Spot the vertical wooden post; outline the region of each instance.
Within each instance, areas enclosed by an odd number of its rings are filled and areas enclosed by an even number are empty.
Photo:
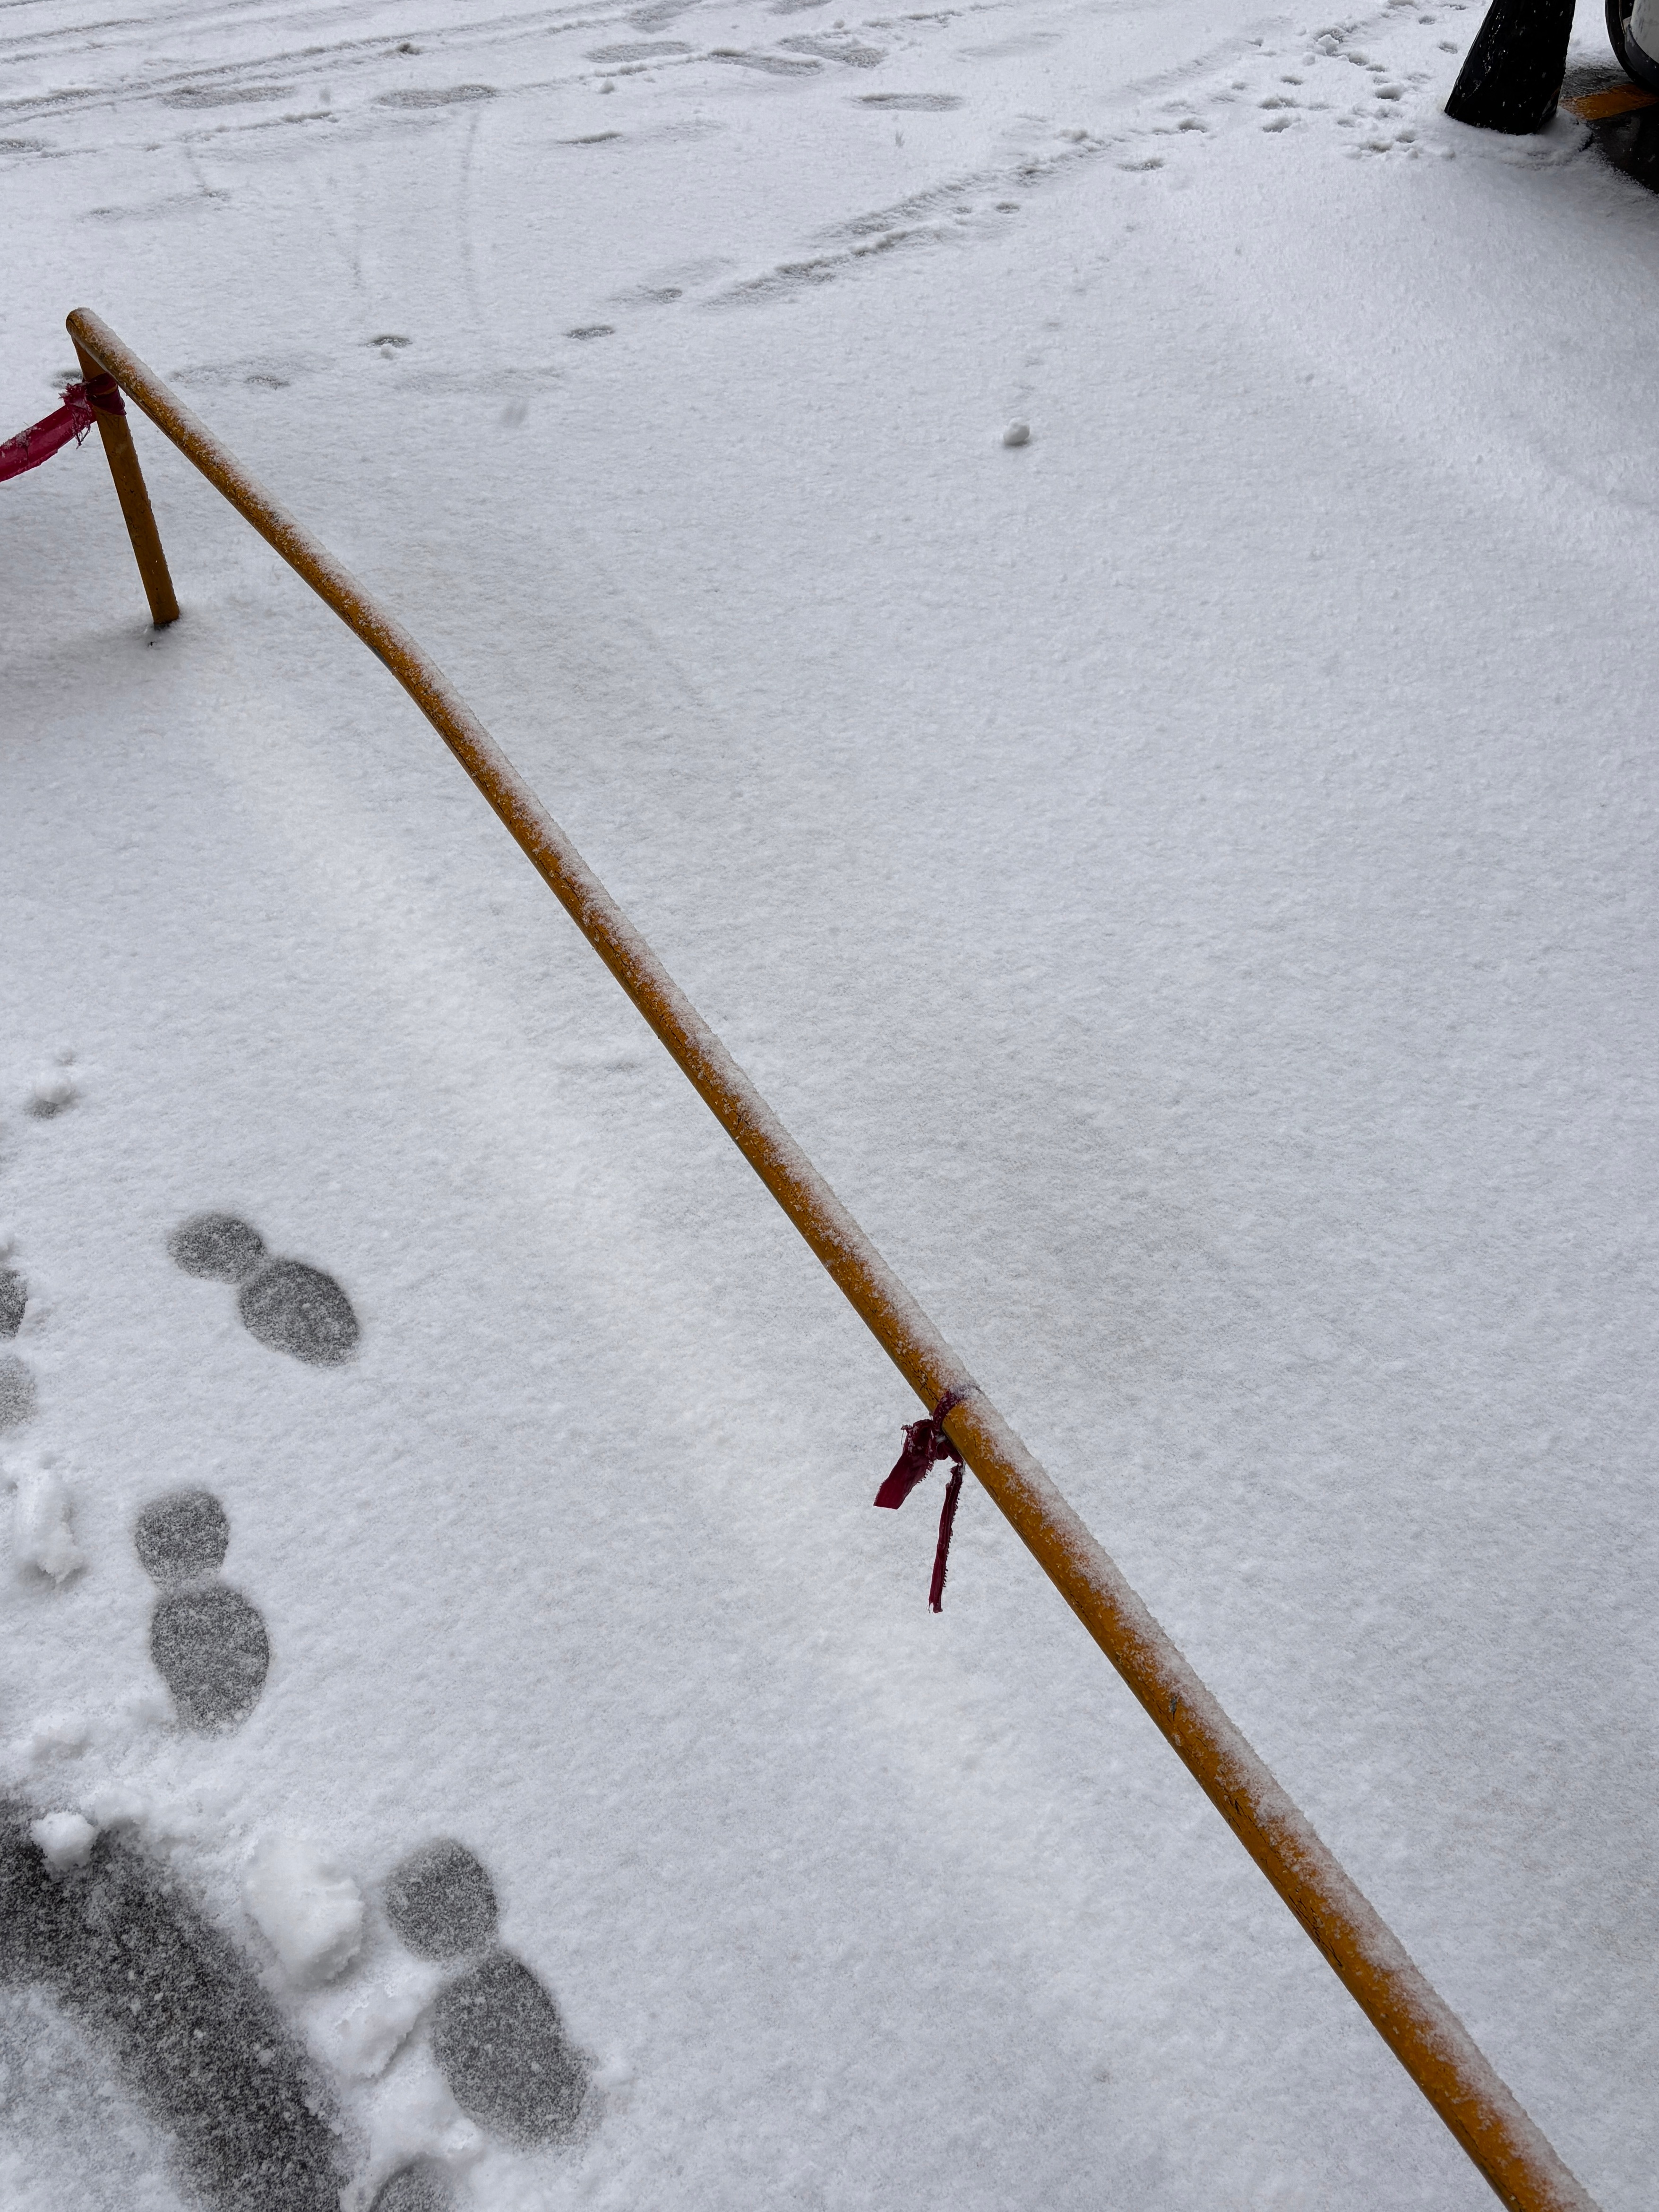
[[[179,610],[131,430],[125,414],[98,406],[94,411],[155,628],[167,627],[179,618]],[[76,347],[83,380],[88,383],[105,372],[76,341]]]

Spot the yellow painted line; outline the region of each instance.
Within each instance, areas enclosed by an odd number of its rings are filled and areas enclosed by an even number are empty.
[[[1632,85],[1565,100],[1561,103],[1564,107],[1580,119],[1588,122],[1601,120],[1659,104],[1659,95]]]

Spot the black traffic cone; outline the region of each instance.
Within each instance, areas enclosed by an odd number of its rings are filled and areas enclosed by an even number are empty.
[[[1574,0],[1494,0],[1471,48],[1444,109],[1447,115],[1466,125],[1515,135],[1527,135],[1541,130],[1556,112],[1574,15]]]

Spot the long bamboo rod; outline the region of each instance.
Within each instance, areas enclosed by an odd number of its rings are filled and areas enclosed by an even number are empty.
[[[67,319],[76,342],[380,659],[430,722],[930,1413],[948,1393],[961,1401],[947,1416],[945,1428],[970,1468],[1502,2202],[1511,2212],[1595,2212],[1595,2205],[1392,1933],[436,665],[98,317],[77,309]]]

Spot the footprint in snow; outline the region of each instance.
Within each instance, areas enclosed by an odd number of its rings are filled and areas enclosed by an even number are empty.
[[[444,88],[406,88],[390,90],[377,96],[377,105],[408,109],[428,109],[490,100],[497,96],[494,87],[478,82]]]
[[[35,1389],[33,1373],[25,1361],[15,1353],[0,1356],[0,1432],[21,1425],[31,1418],[35,1409]],[[27,1281],[15,1268],[0,1267],[0,1341],[15,1338],[21,1328],[27,1302]]]
[[[430,2160],[424,2160],[402,2167],[390,2176],[375,2193],[369,2212],[453,2212],[456,2199],[443,2168]]]
[[[242,1322],[258,1341],[310,1364],[338,1365],[354,1356],[362,1330],[347,1294],[333,1277],[301,1261],[270,1257],[258,1232],[246,1222],[228,1214],[208,1212],[189,1217],[169,1237],[168,1250],[177,1267],[191,1276],[239,1284],[238,1310]]]
[[[135,1529],[135,1547],[141,1563],[162,1592],[152,1617],[149,1640],[152,1659],[173,1697],[181,1725],[196,1733],[219,1733],[240,1726],[258,1702],[268,1673],[270,1649],[262,1614],[240,1593],[216,1578],[228,1545],[228,1522],[221,1503],[206,1490],[186,1488],[153,1500],[141,1510]]]
[[[191,2198],[212,2212],[334,2212],[364,2192],[345,2190],[363,2135],[325,2069],[289,2022],[269,1968],[208,1918],[173,1856],[153,1854],[131,1826],[137,1809],[99,1821],[0,1796],[0,1990],[36,1991],[77,2038],[76,2090],[84,2094],[86,2045],[149,2113]],[[384,1887],[387,1917],[404,1944],[422,1959],[461,1966],[429,2006],[432,2052],[458,2106],[474,2121],[520,2148],[570,2139],[580,2119],[588,2089],[588,2061],[569,2041],[554,2002],[537,1978],[496,1942],[496,1899],[487,1870],[465,1846],[446,1840],[424,1844],[403,1860]],[[454,2212],[457,2196],[445,2160],[421,2154],[379,2180],[368,2212]],[[306,1960],[315,1948],[314,1852],[287,1865],[287,1895],[266,1885],[252,1917],[274,1944],[274,1921],[289,1921]],[[197,1515],[168,1540],[169,1558],[209,1559],[217,1545],[211,1515]],[[277,1948],[298,1987],[319,1980]]]
[[[174,1867],[153,1858],[125,1829],[0,1797],[0,1988],[36,1990],[94,2044],[161,2130],[193,2197],[221,2212],[335,2212],[350,2157],[330,2084],[266,1992],[263,1970],[207,1921]],[[542,1981],[498,1942],[496,1893],[486,1868],[460,1843],[440,1839],[409,1853],[385,1884],[386,1917],[398,1942],[418,1957],[453,1969],[427,2008],[431,2056],[462,2114],[505,2142],[522,2148],[570,2140],[585,2120],[591,2069]],[[191,1486],[150,1499],[133,1524],[135,1553],[159,1590],[150,1627],[150,1653],[186,1730],[214,1735],[240,1726],[259,1701],[270,1667],[270,1642],[260,1611],[221,1577],[231,1532],[222,1503],[209,1490]],[[334,1364],[355,1351],[360,1330],[348,1297],[332,1278],[299,1261],[273,1259],[252,1224],[228,1214],[200,1214],[182,1223],[168,1241],[173,1261],[195,1278],[237,1285],[240,1317],[260,1340],[311,1364]],[[446,2164],[422,2154],[380,2180],[368,2212],[453,2212],[458,2200]],[[0,1356],[0,1428],[33,1413],[33,1380],[23,1361]],[[30,1300],[19,1269],[0,1264],[0,1340],[19,1332]]]
[[[726,64],[746,67],[763,73],[783,76],[798,76],[817,72],[823,65],[819,60],[805,58],[799,59],[730,49],[713,49],[708,58]]]
[[[858,104],[875,108],[908,112],[937,112],[957,109],[964,104],[963,95],[940,93],[883,93],[858,95]]]
[[[36,1407],[36,1391],[33,1371],[21,1358],[15,1354],[0,1355],[0,1432],[21,1425],[32,1418]]]
[[[471,1961],[438,1992],[432,2008],[431,2040],[434,2057],[459,2108],[477,2124],[514,2143],[527,2146],[569,2136],[579,2122],[587,2088],[587,2064],[568,2039],[556,2002],[532,1972],[496,1942],[497,1905],[493,1885],[486,1869],[464,1844],[444,1838],[422,1845],[403,1860],[385,1884],[384,1905],[392,1929],[406,1948],[423,1960],[447,1964]]]
[[[394,2174],[388,2174],[375,2193],[368,2212],[453,2212],[457,2195],[449,2186],[449,2175],[429,2159],[422,2159],[414,2166],[400,2166]]]
[[[222,2212],[337,2212],[345,2178],[336,2102],[325,2076],[288,2024],[252,1961],[202,1913],[168,1863],[153,1858],[125,1833],[63,1813],[36,1819],[33,1807],[0,1800],[0,1988],[43,1996],[76,2039],[73,2093],[77,2101],[99,2086],[84,2076],[86,2049],[129,2089],[169,2142],[172,2161],[192,2199]],[[398,2206],[398,2212],[427,2212],[418,2197]]]

